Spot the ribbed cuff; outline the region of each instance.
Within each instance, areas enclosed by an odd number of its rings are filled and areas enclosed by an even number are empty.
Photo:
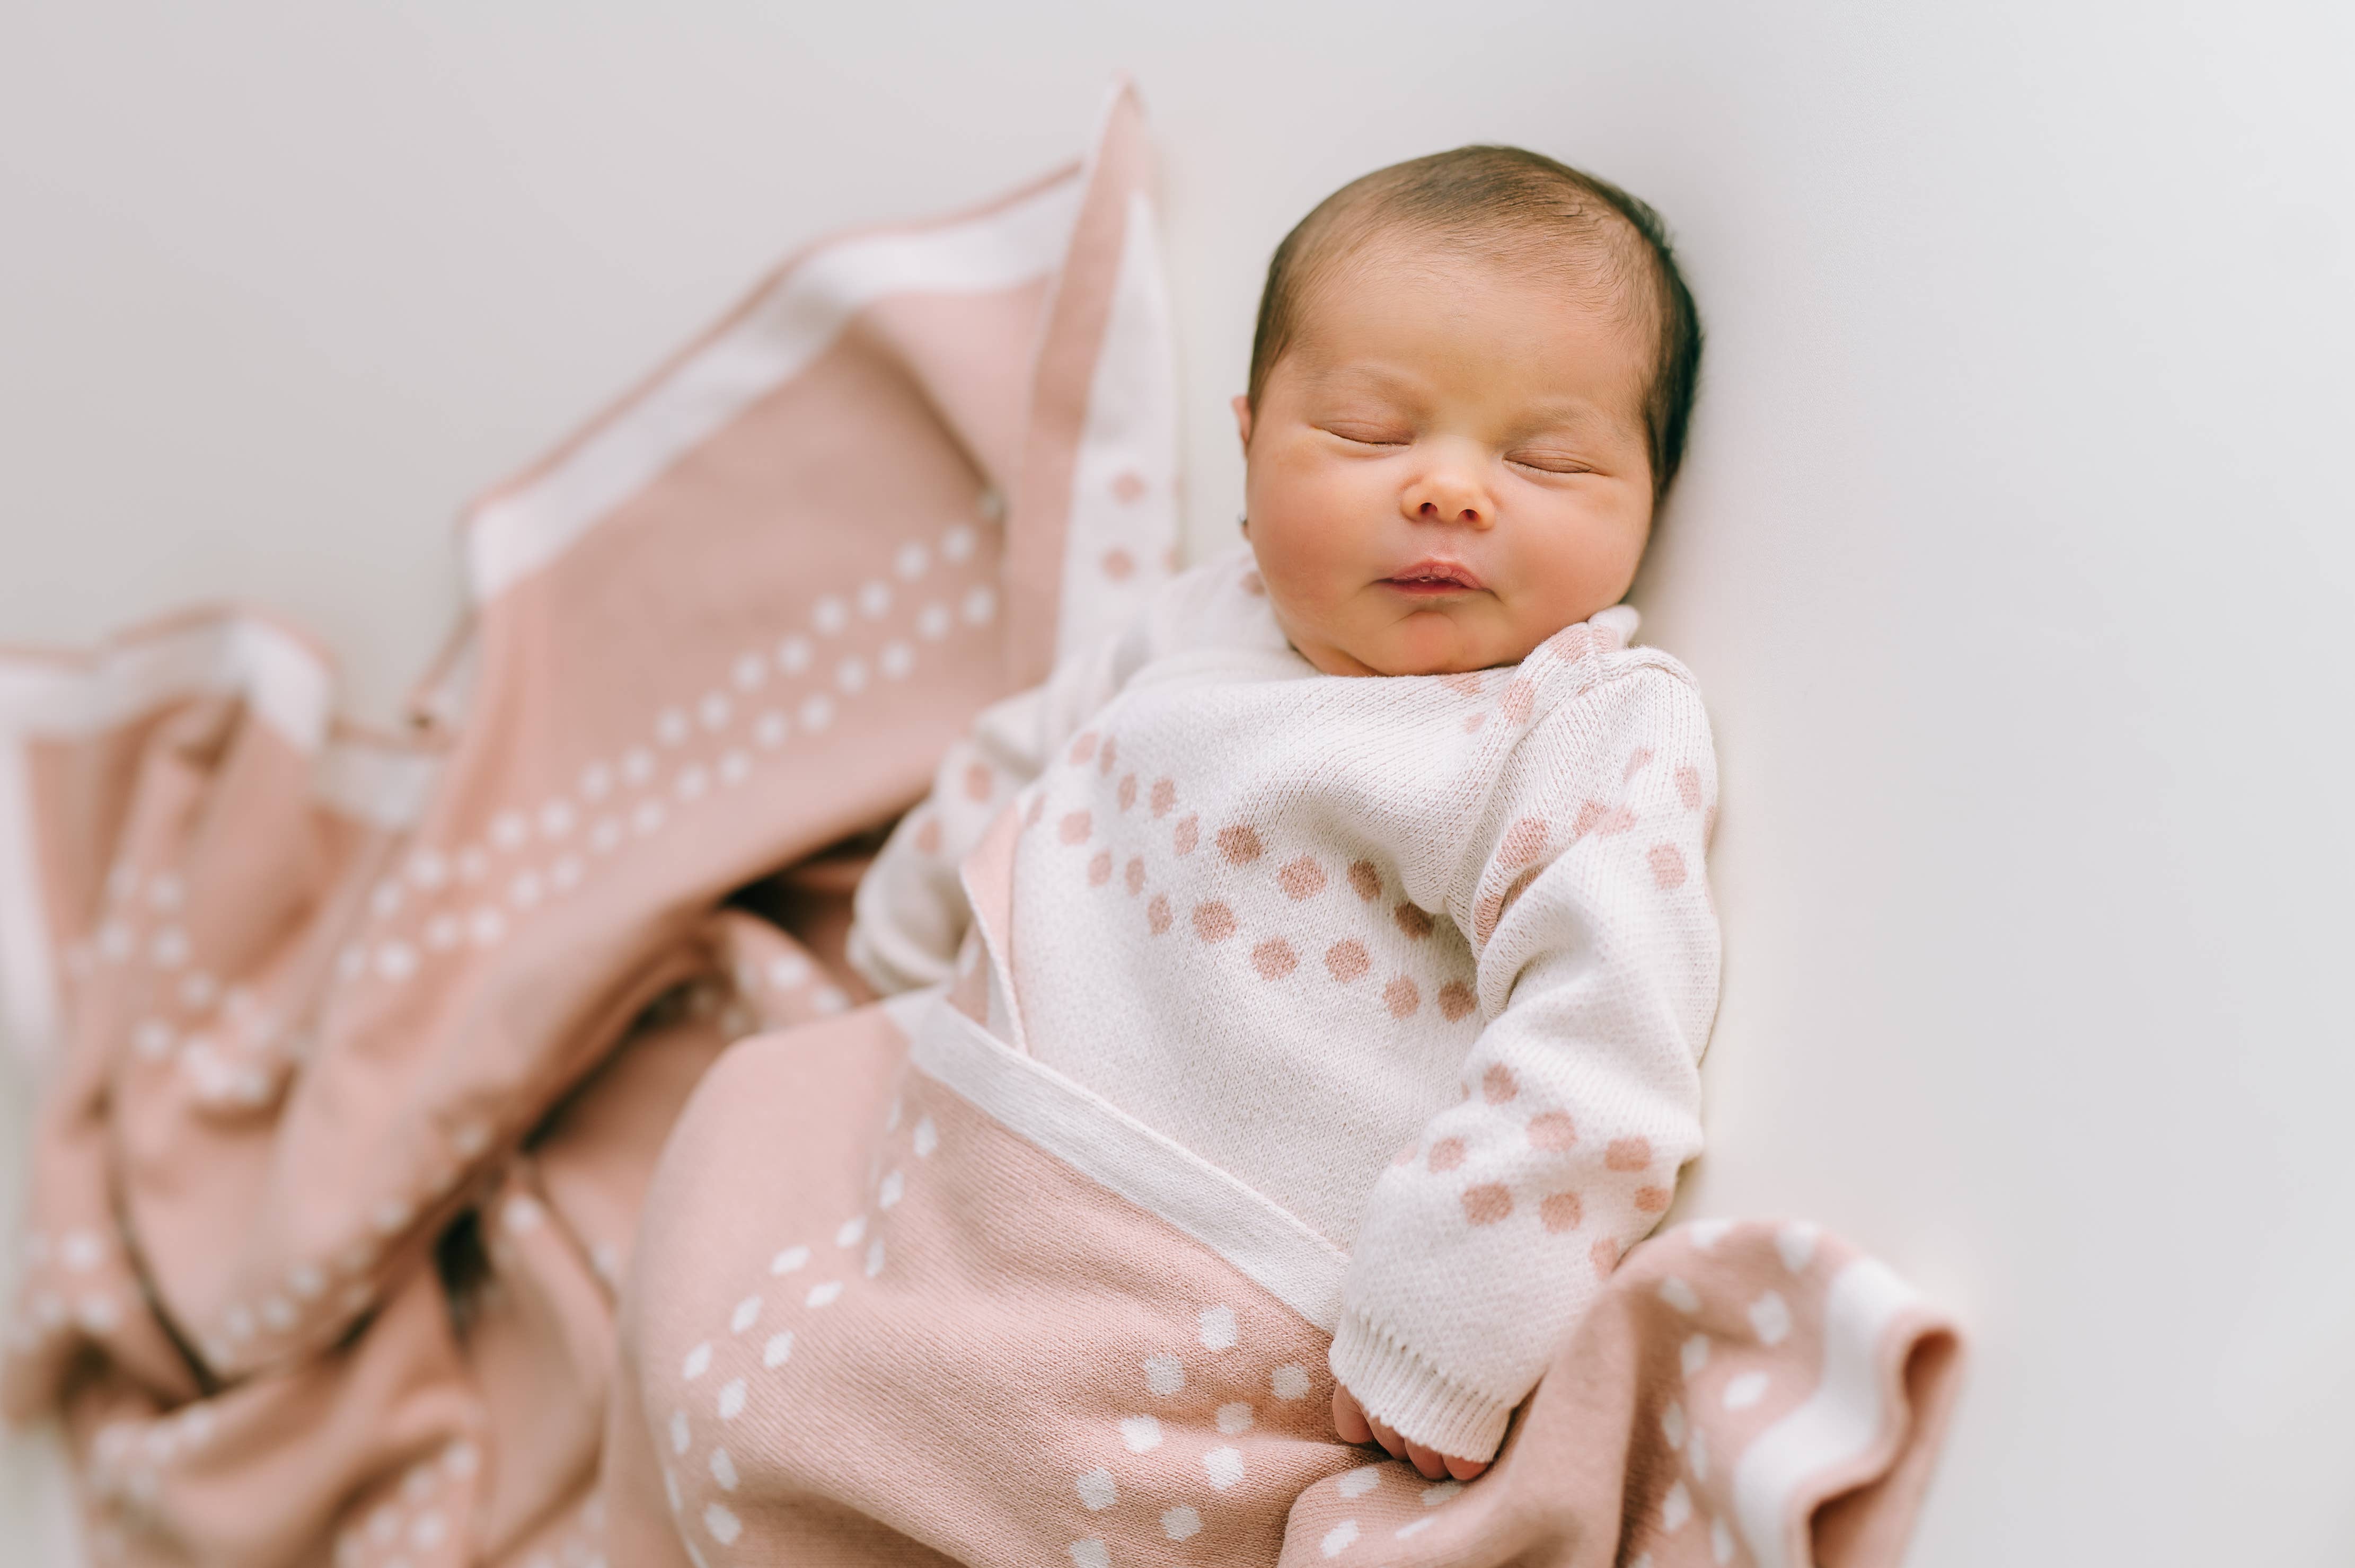
[[[1369,1416],[1396,1430],[1401,1436],[1448,1457],[1476,1461],[1489,1460],[1501,1442],[1514,1404],[1462,1388],[1388,1333],[1371,1325],[1360,1313],[1346,1313],[1329,1350],[1328,1362],[1335,1378],[1350,1392]]]

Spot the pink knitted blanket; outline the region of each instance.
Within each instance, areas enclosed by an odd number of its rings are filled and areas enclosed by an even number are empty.
[[[1174,560],[1175,399],[1142,126],[1121,92],[1086,163],[975,212],[818,245],[574,440],[470,509],[464,535],[471,614],[392,737],[336,724],[329,661],[301,632],[246,609],[196,612],[138,630],[86,656],[0,655],[0,976],[16,1033],[47,1057],[30,1213],[0,1389],[15,1416],[62,1411],[95,1561],[136,1563],[405,1565],[731,1563],[1886,1563],[1898,1556],[1955,1384],[1953,1330],[1884,1268],[1805,1226],[1689,1224],[1631,1251],[1480,1482],[1434,1487],[1332,1438],[1325,1357],[1340,1257],[1265,1199],[920,994],[868,1006],[839,957],[848,895],[873,832],[924,791],[935,759],[973,713],[1125,618]]]

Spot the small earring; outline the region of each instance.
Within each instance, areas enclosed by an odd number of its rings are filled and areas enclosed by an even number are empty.
[[[1247,513],[1238,512],[1238,524],[1239,529],[1247,538],[1249,526]]]

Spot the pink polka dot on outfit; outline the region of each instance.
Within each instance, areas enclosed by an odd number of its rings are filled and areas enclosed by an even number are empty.
[[[1380,897],[1381,891],[1381,881],[1379,872],[1370,861],[1361,859],[1352,863],[1348,871],[1350,885],[1361,900],[1370,902]]]
[[[1295,901],[1305,900],[1322,891],[1327,884],[1326,873],[1312,857],[1303,855],[1286,863],[1277,873],[1278,883],[1287,896]]]
[[[1204,941],[1213,943],[1222,941],[1233,934],[1237,923],[1231,909],[1222,901],[1211,900],[1196,905],[1191,915],[1192,925],[1199,938]]]
[[[1466,1221],[1476,1227],[1498,1223],[1509,1215],[1514,1205],[1508,1189],[1498,1183],[1487,1183],[1475,1186],[1465,1191],[1461,1200]]]
[[[1458,1168],[1464,1163],[1466,1154],[1466,1147],[1463,1139],[1451,1137],[1438,1140],[1432,1145],[1426,1160],[1427,1168],[1433,1172],[1445,1172]]]
[[[1687,867],[1680,850],[1673,843],[1662,842],[1653,845],[1646,855],[1657,886],[1663,891],[1674,890],[1687,880]]]
[[[1092,731],[1082,733],[1074,739],[1068,752],[1068,761],[1074,766],[1083,764],[1093,757],[1098,744],[1098,736]]]
[[[1124,881],[1129,894],[1134,895],[1141,892],[1146,879],[1145,864],[1140,857],[1131,857],[1124,869]]]
[[[1190,854],[1197,846],[1199,835],[1199,820],[1197,816],[1189,814],[1178,821],[1173,830],[1172,845],[1174,853],[1182,857]]]
[[[1297,959],[1290,944],[1282,938],[1271,938],[1256,945],[1252,951],[1253,966],[1263,979],[1273,980],[1287,975],[1296,967]]]
[[[1124,774],[1117,789],[1116,799],[1119,810],[1124,812],[1134,806],[1138,791],[1138,784],[1135,773]]]
[[[1059,835],[1065,844],[1076,844],[1085,842],[1090,835],[1092,824],[1091,813],[1084,810],[1069,812],[1061,818],[1059,826]]]
[[[1101,886],[1110,879],[1113,862],[1112,853],[1107,850],[1100,850],[1090,861],[1088,868],[1088,882],[1091,886]]]
[[[1634,1196],[1635,1205],[1639,1212],[1648,1214],[1655,1214],[1664,1212],[1669,1205],[1672,1194],[1668,1188],[1654,1185],[1647,1185],[1637,1189]]]
[[[1637,1171],[1646,1168],[1652,1163],[1652,1152],[1647,1139],[1640,1137],[1627,1137],[1613,1139],[1606,1148],[1605,1167],[1614,1171]]]
[[[1410,977],[1401,975],[1393,979],[1385,986],[1382,995],[1385,1005],[1393,1016],[1401,1019],[1412,1015],[1421,1006],[1421,990]]]
[[[1134,556],[1124,549],[1116,546],[1106,551],[1101,559],[1101,568],[1107,577],[1115,581],[1124,580],[1134,574],[1135,565]]]
[[[1476,997],[1471,987],[1460,980],[1450,980],[1442,986],[1437,994],[1437,1003],[1444,1016],[1451,1022],[1460,1018],[1473,1011],[1476,1005]]]
[[[1508,830],[1497,852],[1499,860],[1508,868],[1521,868],[1538,858],[1545,849],[1550,832],[1550,824],[1544,816],[1526,816],[1516,821]]]
[[[1550,1195],[1540,1204],[1540,1218],[1544,1228],[1550,1234],[1559,1234],[1576,1229],[1582,1219],[1582,1206],[1579,1194],[1573,1192],[1563,1192]]]
[[[1400,930],[1411,940],[1420,940],[1429,938],[1434,927],[1434,919],[1430,914],[1411,903],[1401,902],[1394,909],[1393,917]]]
[[[994,787],[994,776],[989,767],[984,763],[975,762],[968,766],[964,774],[964,787],[966,796],[976,802],[986,801],[991,796]]]
[[[1147,904],[1146,916],[1149,930],[1156,936],[1168,930],[1172,923],[1171,906],[1166,895],[1156,893]]]
[[[1150,804],[1153,816],[1158,819],[1173,808],[1176,797],[1174,781],[1166,777],[1155,780],[1150,792]]]
[[[1700,810],[1704,802],[1700,775],[1697,768],[1686,764],[1676,770],[1675,779],[1680,800],[1687,810]]]
[[[1508,1067],[1501,1064],[1492,1064],[1482,1075],[1481,1085],[1483,1097],[1487,1104],[1494,1105],[1506,1103],[1516,1097],[1518,1092],[1518,1086],[1515,1076]]]
[[[1224,859],[1231,863],[1244,863],[1257,859],[1263,852],[1262,841],[1254,829],[1246,824],[1231,824],[1218,830],[1216,842]]]
[[[1654,752],[1648,747],[1638,747],[1631,756],[1623,772],[1623,780],[1629,780],[1653,759]]]
[[[1323,958],[1327,968],[1336,980],[1347,983],[1361,977],[1369,969],[1369,957],[1363,944],[1354,939],[1344,939],[1329,946]]]
[[[1559,1151],[1571,1148],[1576,1140],[1573,1120],[1566,1112],[1555,1110],[1544,1112],[1531,1118],[1526,1128],[1527,1137],[1533,1147],[1543,1150]]]

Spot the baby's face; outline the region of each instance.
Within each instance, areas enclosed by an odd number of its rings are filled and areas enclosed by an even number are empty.
[[[1648,535],[1654,496],[1640,403],[1651,350],[1648,329],[1614,301],[1540,274],[1407,242],[1376,241],[1304,303],[1300,330],[1263,383],[1257,410],[1234,400],[1247,458],[1247,531],[1276,617],[1296,650],[1328,674],[1428,674],[1516,662],[1551,634],[1619,601],[1632,580]]]

